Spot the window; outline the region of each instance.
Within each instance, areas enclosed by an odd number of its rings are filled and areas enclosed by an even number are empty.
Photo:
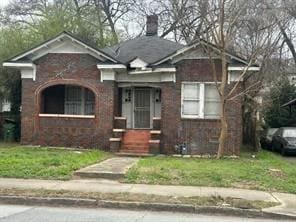
[[[59,85],[53,86],[48,88],[43,91],[42,96],[41,109],[41,113],[46,114],[55,114],[76,115],[94,115],[95,98],[94,93],[90,90],[86,88],[78,86],[72,85]]]
[[[94,97],[93,93],[89,90],[88,89],[77,86],[66,86],[65,91],[65,114],[80,115],[90,115],[94,114]]]
[[[184,116],[199,117],[200,115],[200,90],[200,84],[194,83],[183,83],[182,90],[183,99],[182,104],[182,113]]]
[[[204,92],[205,97],[204,102],[205,100],[204,107],[204,118],[217,118],[219,117],[220,105],[220,99],[219,94],[217,88],[215,84],[206,84],[205,87],[205,94]]]
[[[185,118],[199,118],[214,119],[219,118],[220,102],[218,91],[215,84],[204,83],[188,82],[182,82],[182,99],[181,103],[182,105],[181,112],[181,116]]]
[[[82,114],[82,90],[80,87],[72,86],[66,86],[65,89],[65,114],[70,114],[77,115]]]
[[[84,89],[84,96],[85,100],[84,103],[85,101],[84,110],[84,115],[93,115],[94,113],[94,112],[95,106],[94,108],[95,102],[94,104],[95,98],[93,92],[92,92],[89,90],[85,88]]]

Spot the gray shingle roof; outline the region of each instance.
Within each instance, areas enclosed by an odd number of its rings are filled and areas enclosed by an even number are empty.
[[[186,46],[179,44],[175,42],[164,39],[157,36],[141,36],[118,44],[101,50],[123,63],[126,64],[138,57],[149,64],[151,64],[157,61],[170,55],[176,51]]]

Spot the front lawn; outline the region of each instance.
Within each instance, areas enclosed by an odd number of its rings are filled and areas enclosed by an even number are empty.
[[[61,149],[45,148],[37,148],[20,146],[16,144],[0,144],[0,177],[21,178],[31,178],[54,179],[70,179],[74,171],[85,166],[101,161],[109,157],[110,154],[100,151],[94,150],[78,151]]]
[[[287,192],[292,193],[296,193],[296,165],[283,159],[281,156],[267,151],[261,151],[255,155],[254,159],[250,153],[243,153],[239,159],[224,159],[220,160],[212,159],[198,159],[170,157],[156,157],[144,158],[139,161],[137,165],[132,168],[125,177],[125,182],[132,183],[162,184],[177,185],[209,186],[224,187],[229,187],[275,191]]]

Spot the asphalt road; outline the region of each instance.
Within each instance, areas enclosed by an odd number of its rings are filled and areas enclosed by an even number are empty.
[[[93,209],[71,208],[36,207],[30,206],[2,205],[0,205],[0,222],[108,222],[155,222],[153,221],[162,222],[168,221],[171,222],[195,222],[193,221],[202,222],[217,222],[215,221],[224,222],[237,222],[241,221],[246,222],[252,222],[275,221],[277,220],[254,219],[248,219],[233,217],[212,216],[208,216],[192,214],[173,213],[163,212],[134,211],[109,209]]]

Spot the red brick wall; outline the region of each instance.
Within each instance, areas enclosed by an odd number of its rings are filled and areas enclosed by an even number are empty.
[[[22,133],[21,142],[24,144],[36,144],[53,146],[94,147],[109,150],[109,139],[112,135],[113,121],[113,115],[117,116],[120,110],[118,106],[118,90],[116,84],[112,81],[108,81],[100,82],[100,73],[96,66],[98,61],[94,58],[88,55],[78,54],[49,54],[36,61],[37,67],[37,76],[36,81],[29,79],[23,79],[22,84]],[[192,154],[216,153],[218,145],[217,141],[219,134],[219,120],[191,120],[181,119],[181,81],[213,81],[213,76],[211,73],[211,64],[205,60],[185,60],[177,64],[177,68],[176,83],[162,83],[162,144],[161,148],[163,153],[175,153],[174,146],[178,143],[185,142],[189,144]],[[42,117],[38,116],[40,108],[42,90],[50,86],[59,84],[76,84],[88,88],[93,91],[96,97],[95,115],[95,119],[64,118]],[[241,102],[239,96],[237,99],[229,103],[227,111],[229,122],[229,141],[227,145],[227,152],[230,154],[238,154],[241,142]],[[64,70],[62,78],[55,76],[62,70]],[[219,74],[219,65],[216,66]]]
[[[115,83],[111,81],[100,82],[100,73],[96,66],[98,62],[95,58],[85,54],[49,54],[36,61],[37,69],[36,81],[29,79],[22,79],[22,131],[21,142],[24,144],[36,144],[52,146],[94,147],[104,149],[108,149],[109,139],[112,134],[114,106],[114,99],[117,97],[114,95],[115,87]],[[94,92],[96,101],[95,110],[95,119],[66,118],[38,117],[41,101],[41,94],[42,90],[50,86],[59,84],[70,84],[83,86],[88,88]],[[63,75],[58,77],[57,76],[63,69]]]
[[[208,60],[185,60],[177,64],[176,83],[162,83],[162,153],[175,153],[174,147],[176,144],[184,142],[188,144],[192,154],[216,154],[218,147],[218,141],[220,130],[220,124],[219,120],[195,119],[181,119],[181,81],[188,81],[214,82],[214,78],[212,72],[212,66]],[[242,134],[241,119],[241,98],[239,97],[228,103],[227,114],[229,125],[229,138],[226,151],[229,154],[239,154]],[[216,68],[218,76],[218,79],[221,79],[221,71],[219,61],[217,61]]]

